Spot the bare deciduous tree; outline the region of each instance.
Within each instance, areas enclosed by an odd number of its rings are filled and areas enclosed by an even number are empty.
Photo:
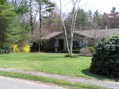
[[[70,56],[72,56],[73,46],[73,41],[75,28],[76,21],[78,9],[79,8],[79,4],[81,0],[72,0],[73,6],[73,10],[72,23],[70,33]]]
[[[77,11],[79,7],[79,4],[81,0],[72,0],[73,5],[73,9],[72,22],[70,30],[70,34],[67,33],[67,31],[62,15],[62,4],[61,0],[60,1],[60,11],[61,21],[64,28],[65,40],[67,48],[67,50],[69,54],[69,56],[72,56],[73,46],[73,41],[75,28],[77,13]]]
[[[70,53],[69,45],[68,38],[67,30],[65,25],[64,20],[62,16],[62,1],[60,0],[60,16],[61,22],[63,26],[64,33],[66,46],[68,53]]]

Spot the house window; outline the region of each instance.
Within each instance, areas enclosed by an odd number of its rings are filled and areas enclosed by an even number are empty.
[[[82,40],[78,41],[80,40],[76,40],[74,41],[73,42],[73,49],[81,48],[86,47],[87,47],[88,43],[86,40]]]
[[[87,47],[88,43],[86,40],[82,40],[81,42],[80,40],[80,47],[82,47],[80,48]]]
[[[87,47],[88,43],[86,40],[80,40],[79,43],[80,48]]]

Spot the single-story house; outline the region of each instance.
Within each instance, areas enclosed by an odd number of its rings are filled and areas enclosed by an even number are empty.
[[[83,30],[85,31],[81,30],[81,31],[76,30],[74,33],[73,48],[74,49],[79,49],[83,47],[92,46],[96,44],[98,40],[99,42],[99,40],[104,38],[107,37],[112,36],[114,34],[119,34],[119,29],[98,29],[94,30]],[[52,32],[50,33],[42,35],[44,36],[38,37],[39,36],[35,34],[33,37],[34,42],[33,47],[34,48],[36,48],[38,52],[38,46],[39,46],[38,44],[39,40],[42,40],[42,44],[40,44],[40,49],[44,51],[46,51],[57,52],[55,51],[61,52],[66,51],[66,46],[64,32]]]

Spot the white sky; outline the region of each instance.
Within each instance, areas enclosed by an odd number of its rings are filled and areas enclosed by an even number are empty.
[[[81,0],[80,7],[86,10],[86,11],[90,10],[94,11],[93,12],[97,10],[102,13],[107,12],[105,13],[111,12],[109,11],[113,8],[111,7],[116,7],[119,12],[119,0]],[[71,0],[62,0],[63,9],[62,7],[63,12],[67,13],[71,11],[72,7],[72,5]],[[56,3],[59,8],[59,0],[50,0],[56,2]]]

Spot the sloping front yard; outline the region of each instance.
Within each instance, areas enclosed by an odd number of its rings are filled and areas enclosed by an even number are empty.
[[[87,77],[91,77],[90,74],[87,74],[86,71],[89,67],[91,62],[91,57],[82,57],[82,56],[74,58],[69,58],[65,57],[65,54],[60,54],[44,53],[17,53],[15,54],[10,54],[0,55],[0,67],[4,68],[2,67],[15,68],[29,70],[45,72],[52,73],[68,75],[75,76]]]
[[[95,86],[95,83],[89,83],[90,85],[87,83],[82,84],[83,82],[82,83],[75,81],[77,82],[66,80],[66,82],[63,78],[63,80],[53,77],[53,78],[41,76],[37,76],[32,74],[27,74],[20,72],[22,73],[16,72],[20,70],[24,70],[36,72],[42,72],[42,73],[46,72],[46,74],[58,74],[62,76],[64,75],[75,76],[81,77],[85,77],[86,80],[88,77],[90,81],[90,78],[94,78],[105,79],[105,77],[95,75],[88,72],[88,70],[90,66],[91,61],[91,57],[77,56],[73,58],[69,58],[65,57],[66,55],[67,54],[62,54],[44,53],[11,53],[13,54],[8,54],[0,55],[0,66],[1,70],[3,68],[5,70],[2,70],[0,72],[0,76],[7,76],[11,77],[20,78],[31,80],[33,80],[50,83],[57,84],[63,86],[70,87],[67,89],[105,89],[107,88],[103,88],[98,85],[99,86]],[[7,70],[8,68],[12,71],[5,71],[6,68]],[[10,69],[14,69],[17,71],[15,72],[14,72]]]

